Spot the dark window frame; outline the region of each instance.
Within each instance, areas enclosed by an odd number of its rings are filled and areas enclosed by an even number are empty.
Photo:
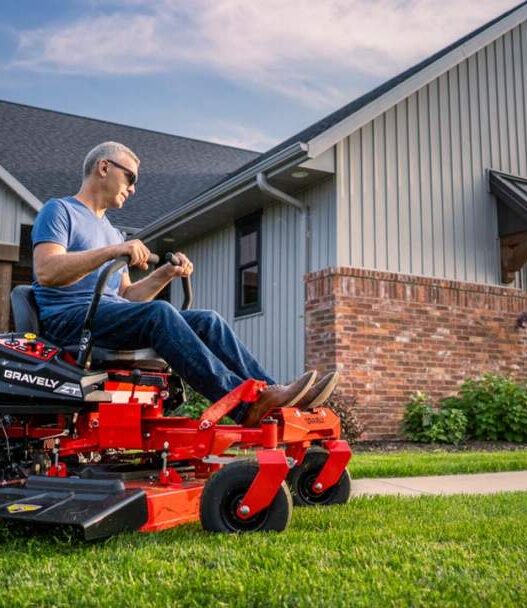
[[[239,219],[235,223],[235,316],[236,318],[263,312],[262,311],[262,240],[261,236],[262,232],[262,210]],[[242,281],[241,279],[243,270],[256,265],[258,269],[257,280],[257,302],[249,305],[242,305]],[[248,261],[244,264],[240,263],[241,238],[253,232],[256,232],[256,259]]]

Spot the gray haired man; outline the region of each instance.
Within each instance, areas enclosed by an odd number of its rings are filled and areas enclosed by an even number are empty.
[[[109,280],[96,314],[93,333],[96,344],[111,349],[131,349],[151,347],[190,385],[211,401],[216,401],[249,378],[263,380],[269,385],[254,404],[241,404],[231,415],[235,420],[247,426],[255,425],[272,408],[287,405],[308,408],[318,405],[329,396],[337,381],[336,373],[327,375],[315,384],[316,371],[307,372],[287,386],[279,385],[268,375],[219,314],[209,310],[177,311],[170,303],[153,299],[174,277],[191,276],[193,264],[183,253],[177,253],[180,265],[165,264],[140,281],[132,282],[126,268],[115,274]],[[150,251],[139,239],[124,241],[119,231],[113,227],[106,216],[107,209],[120,209],[136,191],[140,161],[136,154],[118,142],[103,142],[87,154],[83,167],[83,180],[79,191],[74,195],[48,201],[37,217],[32,234],[34,250],[34,290],[44,331],[49,339],[60,344],[71,343],[79,338],[82,325],[101,267],[118,256],[129,255],[131,265],[146,270]]]

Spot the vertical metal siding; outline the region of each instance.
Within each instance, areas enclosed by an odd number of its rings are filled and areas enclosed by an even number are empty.
[[[31,211],[23,200],[11,191],[12,190],[0,182],[0,242],[8,243],[18,245],[20,240],[20,224],[27,224],[32,225],[35,213]]]
[[[348,137],[337,146],[337,202],[338,240],[336,254],[338,264],[496,284],[500,283],[499,252],[496,205],[494,198],[487,192],[485,170],[490,167],[520,175],[527,175],[527,117],[526,106],[527,76],[527,24],[522,24],[433,81]]]
[[[307,206],[309,215],[310,233],[309,243],[310,249],[308,256],[310,261],[308,271],[314,271],[336,265],[336,253],[337,231],[341,225],[337,218],[335,202],[336,197],[335,190],[335,177],[331,177],[297,196]]]
[[[262,218],[262,267],[263,313],[235,319],[234,314],[235,285],[234,280],[234,257],[235,235],[234,226],[228,226],[182,248],[194,263],[193,283],[195,297],[194,308],[216,309],[233,327],[237,334],[274,378],[280,382],[288,381],[302,371],[304,366],[304,289],[303,278],[306,268],[305,216],[292,207],[280,204],[265,209]],[[329,179],[298,196],[308,206],[312,230],[309,241],[311,269],[324,268],[331,264],[331,249],[334,242],[331,235],[334,230],[334,179]],[[177,308],[182,300],[180,286],[176,280],[172,285],[171,300]]]

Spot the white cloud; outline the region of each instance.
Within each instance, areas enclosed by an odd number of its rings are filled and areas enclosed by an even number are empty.
[[[279,143],[282,139],[278,137],[273,137],[262,131],[236,123],[224,122],[219,122],[216,124],[207,124],[208,132],[195,135],[204,141],[256,151],[264,151]]]
[[[74,23],[21,32],[18,55],[13,65],[34,70],[107,75],[169,72],[178,66],[195,65],[247,86],[265,89],[300,100],[307,105],[322,108],[331,108],[350,99],[354,75],[361,74],[384,79],[439,49],[516,4],[515,0],[353,0],[212,0],[116,0],[104,6],[114,12],[101,16],[89,16]]]

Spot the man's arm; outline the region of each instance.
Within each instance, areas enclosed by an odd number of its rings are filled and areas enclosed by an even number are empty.
[[[128,273],[123,273],[119,293],[123,297],[131,301],[151,301],[169,283],[176,277],[187,277],[191,275],[193,271],[193,265],[187,257],[178,251],[175,255],[179,263],[176,267],[170,263],[165,264],[144,278],[133,283],[130,280]]]
[[[148,259],[150,252],[146,246],[139,240],[132,240],[120,244],[79,252],[69,252],[61,245],[49,242],[43,242],[36,245],[33,254],[33,262],[36,279],[40,285],[53,287],[66,286],[73,284],[92,272],[108,261],[122,255],[129,255],[131,259],[130,265],[146,270],[148,266]]]

